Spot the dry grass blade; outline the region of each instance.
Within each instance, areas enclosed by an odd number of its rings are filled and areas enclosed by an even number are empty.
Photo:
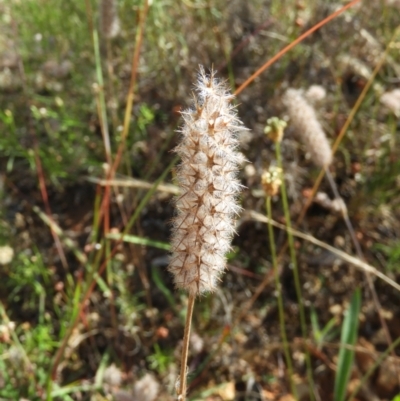
[[[87,181],[94,183],[101,186],[110,186],[132,188],[147,189],[151,189],[153,186],[153,184],[147,181],[137,179],[133,178],[121,179],[102,179],[94,177],[86,177]],[[181,190],[178,186],[171,184],[159,184],[157,188],[157,192],[164,192],[173,195],[177,195],[181,194]]]
[[[400,285],[369,264],[364,262],[357,258],[337,249],[330,245],[325,243],[310,235],[306,234],[294,229],[289,230],[286,226],[268,218],[262,214],[252,211],[245,211],[242,216],[245,220],[246,218],[264,223],[269,223],[278,228],[286,231],[290,231],[295,236],[303,239],[318,246],[331,252],[343,260],[351,264],[364,272],[373,274],[400,292]]]

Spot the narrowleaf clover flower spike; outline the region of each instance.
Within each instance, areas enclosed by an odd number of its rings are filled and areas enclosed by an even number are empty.
[[[182,112],[184,122],[180,131],[182,140],[175,150],[182,160],[177,169],[177,180],[183,194],[175,199],[176,211],[173,226],[171,243],[172,253],[168,269],[172,274],[176,288],[188,291],[189,296],[182,351],[180,375],[176,383],[178,400],[182,401],[186,400],[186,384],[188,348],[192,314],[196,296],[215,290],[221,275],[226,267],[226,254],[229,250],[232,237],[235,231],[235,220],[241,208],[236,200],[242,186],[237,178],[237,172],[244,159],[241,153],[237,152],[238,142],[236,134],[244,129],[237,116],[235,108],[231,103],[234,98],[225,85],[216,79],[213,71],[209,76],[200,68],[193,108]]]
[[[220,277],[226,266],[225,254],[229,251],[232,237],[235,231],[235,218],[240,210],[236,199],[242,186],[237,178],[238,167],[243,161],[243,156],[237,151],[238,141],[236,137],[237,132],[244,129],[231,103],[234,97],[228,91],[225,84],[215,79],[213,71],[209,77],[201,68],[196,88],[197,96],[193,108],[183,112],[184,123],[181,129],[181,141],[175,150],[183,160],[177,170],[177,181],[183,193],[175,200],[176,208],[176,215],[173,221],[172,241],[172,256],[170,261],[169,270],[173,275],[176,287],[187,290],[190,294],[200,294],[215,290]]]

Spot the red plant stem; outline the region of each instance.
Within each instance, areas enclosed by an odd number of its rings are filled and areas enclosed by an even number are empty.
[[[123,128],[121,136],[121,141],[113,164],[109,167],[109,171],[106,180],[112,180],[116,172],[121,161],[126,141],[126,139],[129,129],[134,97],[134,90],[137,79],[137,74],[139,63],[139,58],[143,40],[144,28],[149,6],[149,1],[145,0],[143,8],[139,15],[139,25],[137,33],[135,50],[132,61],[131,75],[129,88],[127,98],[127,102],[125,112]],[[108,204],[107,196],[104,196],[100,209],[99,219],[101,219]]]
[[[238,88],[236,90],[234,94],[237,95],[243,91],[249,84],[276,61],[287,52],[295,46],[314,32],[333,19],[357,3],[362,0],[353,0],[348,4],[344,6],[311,28],[283,49],[268,61],[252,75]]]
[[[39,148],[36,136],[33,131],[34,145],[34,149],[35,161],[39,183],[42,199],[44,203],[47,216],[51,222],[53,222],[52,213],[48,198],[48,194],[46,188],[44,174],[39,154]],[[63,266],[66,270],[68,268],[68,264],[62,246],[61,242],[56,232],[53,229],[51,224],[50,229],[52,235]]]

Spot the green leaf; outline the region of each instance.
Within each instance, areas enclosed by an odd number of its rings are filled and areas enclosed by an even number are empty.
[[[321,339],[321,331],[318,320],[318,317],[315,309],[312,306],[310,315],[312,328],[315,341],[319,344]]]
[[[358,317],[361,305],[361,294],[360,289],[357,289],[353,295],[343,323],[341,335],[341,344],[338,361],[337,372],[335,379],[334,394],[334,401],[344,401],[346,394],[347,385],[349,380],[354,358],[354,346],[356,342],[358,329]]]

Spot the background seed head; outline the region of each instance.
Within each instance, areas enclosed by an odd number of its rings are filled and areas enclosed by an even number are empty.
[[[332,160],[332,153],[330,145],[320,123],[319,122],[315,110],[307,101],[300,90],[293,89],[289,88],[285,93],[283,98],[283,102],[287,109],[290,120],[290,125],[293,129],[295,134],[304,144],[311,155],[311,159],[315,165],[322,168],[331,164]]]
[[[118,4],[117,0],[101,0],[99,4],[100,10],[100,31],[103,36],[110,39],[117,37],[121,31],[120,22],[118,14]]]

